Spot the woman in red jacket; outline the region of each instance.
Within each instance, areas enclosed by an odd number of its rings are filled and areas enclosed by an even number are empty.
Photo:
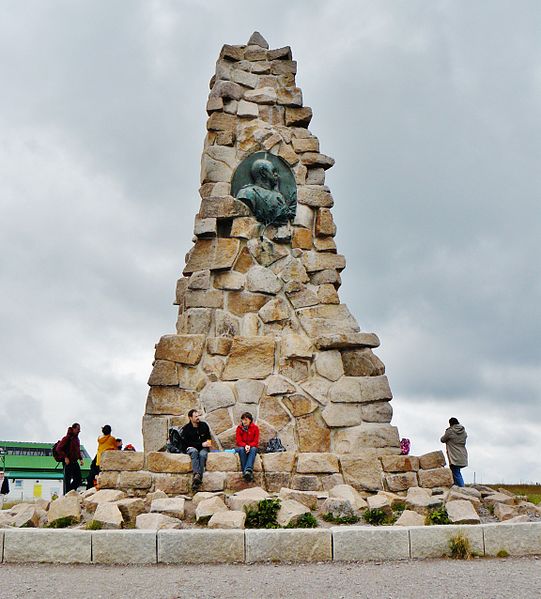
[[[235,450],[239,455],[244,479],[248,482],[253,481],[253,468],[257,451],[257,447],[259,443],[259,427],[253,423],[253,418],[252,414],[248,412],[244,412],[241,416],[241,423],[236,430],[236,446]]]

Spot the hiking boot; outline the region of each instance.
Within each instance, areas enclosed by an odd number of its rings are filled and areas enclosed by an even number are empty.
[[[253,476],[253,472],[251,469],[247,469],[244,474],[244,480],[247,482],[253,482],[254,478]]]
[[[202,478],[200,474],[196,473],[193,477],[192,486],[192,491],[196,491],[201,487],[202,483]]]

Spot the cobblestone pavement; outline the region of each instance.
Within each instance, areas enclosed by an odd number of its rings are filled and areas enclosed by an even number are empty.
[[[541,595],[541,558],[508,558],[504,559],[477,559],[466,562],[447,560],[434,560],[370,563],[328,563],[296,565],[282,565],[122,566],[0,564],[0,596],[4,599],[21,598],[134,599],[144,598],[161,599],[185,598],[194,599],[255,599],[259,598],[332,599],[364,598],[371,599],[463,599],[467,598],[498,599],[539,599]]]

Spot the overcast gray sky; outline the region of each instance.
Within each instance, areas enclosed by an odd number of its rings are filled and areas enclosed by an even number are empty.
[[[416,455],[436,449],[450,415],[459,418],[469,433],[470,468],[464,471],[466,481],[497,482],[540,481],[541,349],[540,185],[541,181],[541,4],[537,1],[322,1],[226,2],[166,0],[48,0],[0,0],[0,439],[56,441],[74,419],[82,422],[82,440],[92,454],[101,425],[111,423],[114,433],[142,448],[140,429],[154,347],[160,336],[174,331],[173,291],[191,241],[194,216],[198,209],[199,163],[205,131],[207,89],[221,45],[243,43],[258,29],[274,48],[291,44],[305,101],[315,111],[310,130],[320,138],[322,151],[337,160],[326,176],[334,197],[338,250],[348,258],[340,294],[365,330],[377,332],[383,342],[377,353],[384,360],[394,396],[394,421]]]

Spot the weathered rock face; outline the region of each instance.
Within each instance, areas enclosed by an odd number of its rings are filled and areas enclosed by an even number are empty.
[[[211,428],[217,449],[234,446],[234,435],[241,411],[250,410],[260,427],[263,441],[278,433],[288,451],[364,456],[367,449],[378,448],[378,455],[398,453],[398,431],[390,424],[392,395],[382,361],[371,351],[380,344],[376,334],[363,332],[338,294],[346,258],[337,253],[332,210],[334,199],[325,182],[325,172],[335,161],[321,153],[319,141],[308,128],[312,115],[295,83],[296,63],[291,60],[291,49],[273,51],[253,40],[248,46],[223,46],[209,93],[207,132],[201,164],[201,208],[195,219],[195,243],[187,256],[182,278],[177,282],[175,302],[179,310],[176,333],[163,336],[157,344],[143,429],[147,469],[157,473],[189,473],[190,467],[182,461],[161,459],[154,453],[166,443],[167,428],[186,416],[189,409],[198,408]],[[296,188],[296,208],[288,220],[265,227],[248,205],[235,197],[234,181],[239,165],[257,151],[280,159]],[[381,465],[376,457],[362,467],[362,488],[380,488]],[[326,459],[327,474],[338,474],[337,460]],[[302,487],[310,486],[311,474],[303,473],[296,483]],[[345,470],[345,479],[352,482],[357,465]],[[402,466],[396,472],[407,472],[416,468]]]

